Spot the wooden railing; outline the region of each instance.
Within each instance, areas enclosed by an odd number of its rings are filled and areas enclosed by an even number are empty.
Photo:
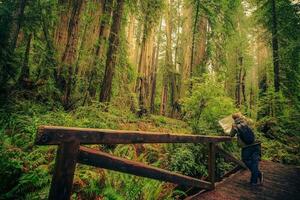
[[[76,163],[84,164],[111,170],[118,171],[135,175],[154,179],[158,180],[171,182],[179,185],[183,185],[201,188],[211,190],[215,188],[215,174],[216,152],[223,154],[227,160],[234,162],[240,166],[246,168],[244,164],[219,147],[217,143],[222,142],[231,141],[232,137],[222,136],[210,136],[173,134],[137,131],[109,130],[99,129],[73,128],[50,126],[40,126],[38,131],[35,144],[40,145],[59,145],[56,157],[56,161],[49,194],[49,200],[66,200],[70,199]],[[138,162],[117,157],[104,152],[85,147],[79,145],[88,144],[136,144],[138,143],[207,143],[209,148],[208,157],[208,170],[209,176],[207,181],[202,180],[161,169]]]

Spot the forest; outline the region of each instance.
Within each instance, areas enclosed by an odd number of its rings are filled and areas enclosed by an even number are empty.
[[[290,165],[300,165],[300,2],[296,0],[0,0],[0,199],[47,199],[55,161],[56,146],[38,146],[34,144],[38,127],[42,125],[123,130],[136,130],[199,135],[225,135],[218,121],[227,116],[239,111],[252,121],[251,125],[262,144],[262,159]],[[132,200],[180,199],[187,196],[187,191],[173,184],[78,164],[75,174],[72,199],[94,200],[99,199]],[[207,146],[200,144],[141,144],[137,145],[94,145],[93,147],[118,156],[138,161],[179,173],[199,178],[207,176]],[[231,166],[219,158],[217,162],[219,167],[218,176],[223,173]],[[240,149],[233,143],[222,146],[238,157]]]

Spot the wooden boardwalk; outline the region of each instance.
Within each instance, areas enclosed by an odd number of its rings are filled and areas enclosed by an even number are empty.
[[[222,182],[217,185],[215,190],[202,193],[186,199],[193,200],[249,200],[300,200],[300,167],[290,166],[285,165],[271,162],[263,161],[260,166],[262,171],[264,174],[264,182],[263,186],[255,186],[257,187],[250,186],[249,181],[250,172],[245,170],[240,171],[226,179]]]

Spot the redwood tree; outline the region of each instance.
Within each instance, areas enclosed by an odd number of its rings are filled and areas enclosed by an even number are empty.
[[[80,15],[83,3],[83,0],[75,0],[72,5],[72,9],[70,19],[68,26],[68,28],[67,43],[64,51],[62,57],[62,61],[61,61],[64,68],[66,68],[67,74],[66,72],[66,77],[60,76],[59,79],[61,80],[65,80],[65,85],[62,85],[64,91],[63,100],[62,98],[64,107],[68,109],[70,105],[70,99],[72,87],[73,77],[77,55],[77,48],[79,31],[79,27]]]
[[[101,88],[99,101],[102,102],[109,102],[110,100],[112,87],[112,83],[115,70],[117,55],[119,45],[120,35],[121,24],[124,8],[124,0],[118,0],[117,3],[116,7],[113,12],[113,22],[111,26],[111,29],[109,39],[109,45],[110,43],[107,53],[106,64],[105,73],[103,79]]]

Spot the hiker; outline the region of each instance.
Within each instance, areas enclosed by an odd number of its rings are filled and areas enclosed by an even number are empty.
[[[237,134],[238,144],[242,149],[241,155],[242,159],[242,160],[249,169],[251,171],[251,175],[250,184],[253,185],[257,185],[259,180],[259,184],[263,184],[263,174],[259,169],[259,163],[261,155],[261,148],[260,143],[255,141],[255,136],[252,130],[248,125],[241,113],[233,113],[232,117],[234,121],[230,134],[231,138],[232,137],[236,136]]]

